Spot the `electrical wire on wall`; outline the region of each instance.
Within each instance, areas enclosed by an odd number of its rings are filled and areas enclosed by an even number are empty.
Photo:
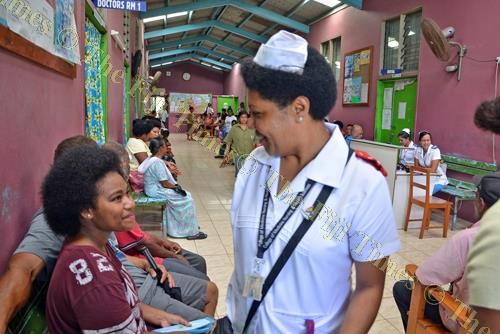
[[[466,55],[465,58],[469,59],[476,62],[482,63],[491,62],[495,62],[496,64],[495,76],[494,97],[496,99],[498,95],[498,74],[500,62],[500,57],[495,58],[497,59],[482,60],[476,59]],[[496,158],[496,137],[495,133],[492,133],[492,155],[493,161],[495,164],[497,163]]]

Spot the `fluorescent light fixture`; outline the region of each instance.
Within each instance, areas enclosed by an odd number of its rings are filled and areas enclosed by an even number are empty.
[[[151,68],[153,68],[158,67],[164,65],[162,64],[158,64],[156,65],[152,65]]]
[[[213,69],[214,67],[214,69],[222,71],[223,69],[219,67],[215,66],[212,66]]]
[[[168,65],[174,63],[171,61],[169,62],[164,63],[161,65]]]
[[[399,46],[399,42],[392,37],[389,37],[388,40],[388,44],[387,42],[388,47],[393,48],[398,48]]]
[[[223,61],[224,59],[225,58],[221,58],[220,61]]]
[[[212,65],[208,63],[204,62],[201,62],[201,64],[209,67],[212,67]]]
[[[172,18],[183,16],[188,14],[188,12],[186,11],[182,11],[184,12],[180,12],[169,14],[165,17],[167,17],[167,19]]]
[[[157,16],[143,19],[143,23],[147,23],[160,20],[163,20],[167,17],[164,15],[160,15],[162,16]]]
[[[313,0],[315,1],[329,7],[334,7],[340,4],[342,2],[339,0]]]
[[[411,30],[410,30],[408,34],[408,36],[416,35],[415,34],[415,32]]]

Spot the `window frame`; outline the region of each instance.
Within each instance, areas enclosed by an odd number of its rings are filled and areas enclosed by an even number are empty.
[[[419,70],[403,71],[402,62],[402,52],[404,40],[404,32],[406,16],[419,12],[423,13],[423,7],[418,7],[407,11],[406,11],[398,15],[386,18],[381,25],[380,55],[379,64],[379,73],[383,69],[385,56],[385,44],[386,22],[392,20],[399,19],[399,34],[398,41],[400,46],[398,48],[398,63],[397,68],[401,69],[401,77],[414,76],[418,76]],[[395,75],[380,75],[381,78],[393,78]],[[420,42],[423,40],[420,38]]]
[[[333,71],[335,75],[335,80],[336,78],[337,82],[341,79],[340,78],[342,72],[341,70],[342,62],[342,39],[341,35],[335,37],[321,43],[320,44],[320,52],[323,57],[325,57]],[[337,70],[336,66],[335,61],[333,58],[334,54],[334,41],[335,41],[338,40],[339,42],[339,52],[338,56],[339,56],[338,60],[340,64],[340,66]],[[325,55],[323,51],[324,51],[325,45],[327,45],[327,55]],[[337,76],[337,71],[339,72]]]

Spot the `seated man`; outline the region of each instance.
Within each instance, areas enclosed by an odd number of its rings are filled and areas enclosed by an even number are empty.
[[[358,124],[354,124],[352,127],[351,134],[345,137],[346,143],[350,146],[352,139],[362,139],[364,134],[362,126]]]
[[[34,216],[28,232],[10,259],[5,273],[0,279],[0,333],[4,333],[9,322],[17,311],[21,309],[28,299],[30,295],[32,283],[37,279],[48,281],[53,270],[62,245],[63,239],[55,234],[48,226],[43,214],[43,210],[39,210]],[[213,316],[217,305],[218,291],[214,283],[181,274],[171,273],[177,286],[182,290],[183,303],[173,299],[158,285],[156,280],[148,275],[149,267],[146,260],[129,257],[125,258],[119,256],[129,274],[133,279],[138,291],[139,297],[143,303],[154,307],[159,314],[165,316],[166,311],[182,317],[173,317],[178,322],[184,318],[189,321],[201,318],[207,315]],[[69,149],[82,145],[97,145],[93,140],[83,136],[76,136],[67,139],[60,143],[55,151],[54,160]],[[133,260],[136,265],[132,264],[129,260]]]
[[[480,226],[480,222],[476,222],[472,227],[461,231],[456,234],[450,239],[431,257],[424,262],[417,270],[416,275],[419,281],[425,285],[442,285],[451,283],[451,290],[453,297],[467,305],[469,303],[468,286],[465,270],[468,255]],[[480,212],[481,216],[485,213],[487,209],[495,204],[500,197],[500,173],[493,173],[476,180],[478,184]],[[426,300],[425,313],[425,317],[438,324],[442,324],[449,330],[454,333],[459,333],[460,328],[458,323],[440,306],[438,301],[430,300]],[[408,319],[408,312],[410,308],[412,290],[410,281],[400,281],[395,283],[393,290],[394,298],[401,314],[403,325],[406,331]]]

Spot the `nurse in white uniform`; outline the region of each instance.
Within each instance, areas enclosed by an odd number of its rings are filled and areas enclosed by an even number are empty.
[[[336,84],[331,68],[322,56],[301,37],[281,30],[261,46],[254,59],[245,61],[241,67],[242,76],[248,89],[250,119],[262,139],[262,145],[251,153],[237,177],[231,211],[234,246],[234,271],[229,284],[227,296],[227,311],[234,333],[246,333],[264,334],[337,333],[367,333],[377,315],[383,292],[387,257],[400,249],[387,184],[376,162],[369,163],[348,148],[338,126],[322,121],[336,102]],[[292,238],[305,229],[305,233],[272,284],[267,290],[271,270]],[[356,289],[351,291],[351,278],[353,263],[356,273]],[[253,316],[249,316],[253,304],[255,312]]]
[[[428,168],[431,173],[436,173],[440,175],[439,179],[436,182],[432,191],[432,194],[439,192],[448,182],[446,175],[440,164],[441,159],[441,155],[440,150],[437,146],[432,144],[432,134],[426,131],[419,132],[419,140],[420,146],[417,148],[415,156],[415,166],[421,167]]]
[[[400,150],[400,156],[399,156],[401,164],[407,167],[414,164],[416,148],[413,141],[411,140],[410,129],[406,128],[398,134],[400,144],[405,148]]]

